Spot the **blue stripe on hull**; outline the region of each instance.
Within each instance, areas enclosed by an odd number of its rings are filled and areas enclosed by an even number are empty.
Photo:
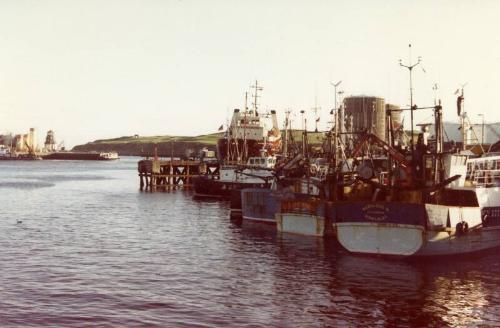
[[[334,222],[342,223],[353,222],[380,223],[387,223],[425,226],[426,222],[426,214],[425,205],[421,204],[405,203],[393,203],[371,202],[355,202],[357,203],[339,204],[334,204],[328,203],[326,211],[328,216],[332,218]]]
[[[250,188],[241,190],[241,205],[243,218],[248,217],[254,218],[258,220],[275,222],[275,214],[280,212],[282,200],[289,199],[305,199],[309,200],[311,196],[302,194],[259,188]]]
[[[242,198],[241,201],[242,213],[243,219],[248,218],[253,218],[254,220],[275,222],[275,214],[279,212],[280,206],[281,194],[273,190],[265,189],[255,189],[244,189],[241,193]]]

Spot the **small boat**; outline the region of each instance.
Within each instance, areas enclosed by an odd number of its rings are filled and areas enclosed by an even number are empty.
[[[273,170],[276,160],[276,156],[261,156],[259,157],[250,157],[246,165],[225,165],[220,168],[219,179],[216,179],[211,176],[200,176],[193,179],[195,196],[204,197],[212,197],[217,198],[230,199],[232,190],[240,190],[246,188],[269,188],[274,177]]]
[[[9,161],[16,160],[30,161],[35,160],[42,160],[42,157],[41,157],[31,150],[27,153],[20,153],[12,152],[10,148],[3,145],[0,145],[0,160],[11,160]]]
[[[277,222],[285,222],[277,225],[279,231],[289,232],[280,228],[287,227],[287,217],[281,210],[283,207],[282,203],[286,201],[308,201],[320,197],[322,181],[326,175],[328,166],[325,167],[325,160],[313,160],[311,165],[305,160],[304,155],[299,153],[285,162],[280,164],[276,171],[276,176],[270,188],[248,188],[240,191],[242,218],[245,221],[249,221],[276,225]],[[317,174],[311,178],[312,172]],[[314,166],[314,170],[310,169]]]
[[[308,201],[313,200],[320,195],[320,191],[317,185],[310,180],[305,178],[301,179],[295,179],[284,186],[274,182],[270,189],[256,188],[248,188],[241,190],[241,203],[242,219],[255,222],[271,224],[276,225],[277,213],[282,214],[282,203],[286,201]],[[281,215],[281,220],[287,220]]]
[[[59,152],[54,152],[43,155],[43,159],[50,160],[93,160],[100,161],[115,160],[119,159],[118,153],[114,152],[84,152],[62,151],[57,151]]]

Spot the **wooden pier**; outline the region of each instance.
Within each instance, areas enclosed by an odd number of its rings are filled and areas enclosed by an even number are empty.
[[[174,160],[146,159],[138,162],[138,173],[140,180],[140,190],[151,191],[166,191],[174,189],[188,189],[192,187],[192,179],[201,175],[207,175],[211,176],[215,179],[219,179],[219,163],[215,162],[208,163],[204,162],[189,160]]]

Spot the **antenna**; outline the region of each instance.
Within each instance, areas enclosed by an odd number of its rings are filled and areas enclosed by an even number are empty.
[[[341,80],[336,83],[330,82],[330,83],[334,88],[334,97],[335,95],[334,104],[334,110],[338,109],[337,108],[337,98],[336,100],[337,92],[337,88],[342,82]]]
[[[437,101],[437,96],[438,90],[439,88],[437,83],[434,83],[433,87],[432,88],[433,92],[434,90],[434,105],[436,106],[438,104]]]
[[[414,140],[413,134],[414,136],[413,114],[414,108],[415,110],[413,103],[413,95],[412,74],[412,69],[421,63],[421,57],[419,56],[417,62],[412,64],[411,51],[411,44],[409,44],[409,62],[407,66],[403,64],[401,58],[399,61],[400,66],[407,68],[409,71],[410,94],[410,104],[411,132],[411,136],[410,141],[412,157],[412,162],[414,159]]]
[[[344,92],[337,92],[337,88],[342,82],[342,80],[339,80],[339,81],[335,83],[331,82],[330,83],[334,88],[334,107],[332,111],[330,113],[334,115],[333,119],[335,131],[334,132],[335,135],[334,140],[334,145],[336,154],[337,154],[337,140],[340,131],[338,130],[339,124],[339,120],[337,98],[337,94],[341,95]],[[336,160],[337,160],[337,156],[336,155]]]
[[[248,110],[248,92],[245,92],[245,105],[244,103],[245,107],[245,115]]]
[[[318,132],[318,123],[319,119],[318,114],[317,116],[319,110],[321,110],[321,106],[320,108],[317,104],[317,93],[315,96],[315,105],[312,109],[313,113],[314,111],[315,127],[315,132]]]
[[[256,116],[257,114],[258,116],[257,108],[258,110],[258,101],[259,95],[258,97],[258,92],[263,90],[263,87],[258,85],[258,81],[256,80],[254,85],[249,87],[254,88],[253,92],[254,90],[253,96],[254,100],[252,105]]]
[[[463,140],[462,150],[466,150],[467,142],[467,134],[469,126],[466,121],[467,118],[467,114],[464,108],[464,88],[468,83],[467,81],[466,83],[462,84],[460,88],[461,94],[457,99],[457,108],[459,117],[460,117],[461,122],[462,142]],[[459,91],[458,89],[456,93]]]
[[[303,110],[300,111],[301,116],[302,128],[303,132],[307,127],[305,126],[304,115],[305,111]]]

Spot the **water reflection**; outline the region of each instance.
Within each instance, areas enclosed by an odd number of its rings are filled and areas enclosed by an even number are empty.
[[[191,194],[176,190],[166,193],[139,192],[135,162],[125,160],[117,163],[46,163],[2,164],[0,184],[10,182],[16,184],[3,194],[0,221],[0,261],[2,265],[0,276],[0,322],[4,325],[30,327],[45,326],[94,326],[243,327],[285,327],[464,326],[499,326],[500,302],[500,254],[494,254],[467,260],[420,262],[405,262],[354,256],[346,253],[331,240],[277,233],[274,227],[229,219],[229,202],[193,199]],[[17,188],[27,181],[52,184],[50,188]],[[20,170],[29,172],[29,178],[20,179]]]
[[[433,284],[433,293],[430,293],[427,297],[428,306],[425,310],[439,313],[445,322],[454,327],[471,327],[483,323],[484,309],[489,303],[486,298],[486,292],[481,281],[476,280],[464,277],[462,278],[455,278],[439,276],[434,279]]]

